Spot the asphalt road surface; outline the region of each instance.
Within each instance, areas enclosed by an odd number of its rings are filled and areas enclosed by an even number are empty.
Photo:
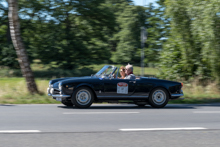
[[[150,106],[140,107],[130,104],[94,104],[88,109],[79,109],[72,107],[66,107],[61,104],[57,105],[53,104],[49,105],[0,105],[0,147],[60,147],[67,146],[82,147],[86,146],[91,147],[119,147],[123,146],[130,147],[177,147],[220,147],[220,104],[189,105],[185,104],[177,105],[178,104],[168,105],[164,108],[160,109],[151,108]]]

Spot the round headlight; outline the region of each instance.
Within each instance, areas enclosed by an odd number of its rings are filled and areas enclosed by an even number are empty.
[[[59,90],[61,90],[61,86],[62,87],[60,82],[59,85]]]
[[[50,89],[50,93],[53,94],[54,89],[52,89],[54,88]]]

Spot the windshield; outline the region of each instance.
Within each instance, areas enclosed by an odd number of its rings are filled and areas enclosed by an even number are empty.
[[[114,75],[112,74],[116,71],[117,67],[108,65],[105,65],[102,69],[95,74],[95,76],[98,76],[103,78],[104,77],[108,77],[112,75]]]

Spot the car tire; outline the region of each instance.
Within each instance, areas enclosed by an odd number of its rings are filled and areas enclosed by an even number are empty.
[[[155,89],[151,92],[149,99],[148,100],[148,101],[151,106],[155,108],[161,108],[165,107],[169,100],[169,95],[166,89],[162,88],[157,88]]]
[[[93,92],[90,88],[86,87],[80,87],[73,93],[72,98],[72,100],[71,98],[73,105],[74,103],[75,107],[80,108],[86,108],[90,107],[94,100],[94,96]]]
[[[73,103],[70,101],[63,100],[60,102],[66,106],[70,107],[73,106]]]

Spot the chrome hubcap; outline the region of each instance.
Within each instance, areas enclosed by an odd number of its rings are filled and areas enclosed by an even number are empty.
[[[153,102],[158,105],[162,105],[166,100],[166,95],[164,91],[160,90],[156,90],[153,94],[152,97],[153,95]]]
[[[79,104],[84,105],[86,105],[90,102],[91,98],[90,92],[84,89],[80,90],[79,90],[76,95],[76,100]]]

